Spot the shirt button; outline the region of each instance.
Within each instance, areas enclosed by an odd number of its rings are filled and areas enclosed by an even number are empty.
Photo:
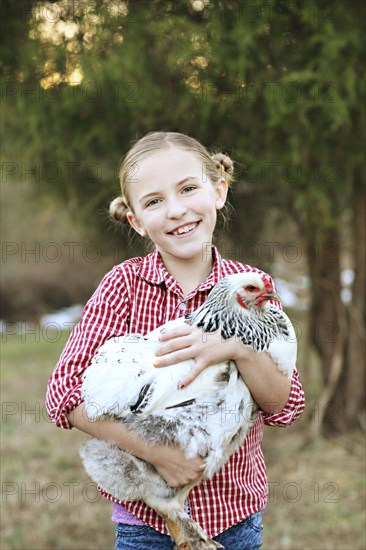
[[[183,302],[179,305],[179,309],[183,311],[186,310],[186,306],[187,307],[185,303]]]

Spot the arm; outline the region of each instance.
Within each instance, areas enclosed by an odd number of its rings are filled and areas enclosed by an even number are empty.
[[[156,447],[148,445],[145,441],[137,436],[133,431],[129,430],[123,422],[110,420],[102,420],[94,421],[88,418],[83,403],[82,403],[68,414],[68,420],[71,425],[88,434],[100,439],[111,441],[115,443],[121,448],[153,465],[159,473],[171,487],[177,487],[187,485],[194,481],[202,475],[203,467],[203,460],[199,457],[188,460],[185,456],[183,451],[178,447]]]
[[[304,391],[300,382],[297,369],[294,370],[291,380],[281,373],[267,353],[259,353],[253,352],[250,356],[247,361],[240,358],[236,359],[238,369],[249,388],[254,399],[262,410],[264,423],[269,426],[276,426],[285,427],[289,425],[300,417],[305,407],[305,400]]]
[[[82,378],[97,350],[108,338],[127,333],[129,312],[128,293],[125,287],[125,276],[116,268],[107,274],[85,307],[81,321],[74,329],[48,382],[46,406],[50,419],[58,426],[65,429],[76,428],[90,435],[103,439],[113,441],[133,454],[153,464],[170,486],[184,485],[201,475],[201,459],[186,460],[180,448],[150,448],[121,423],[107,420],[93,421],[88,418],[85,412],[81,394]]]
[[[291,386],[291,381],[278,370],[271,357],[266,352],[258,353],[248,348],[241,346],[244,350],[240,349],[235,361],[238,369],[243,379],[247,385],[255,401],[262,410],[267,413],[276,413],[281,411],[285,406],[289,398]]]
[[[81,389],[83,374],[90,364],[93,357],[101,345],[109,338],[128,332],[129,305],[128,300],[128,290],[126,286],[126,274],[117,266],[105,276],[85,307],[80,321],[72,332],[56,366],[48,382],[46,401],[46,409],[51,420],[59,427],[66,429],[72,428],[67,414],[82,402]]]
[[[289,398],[291,386],[291,381],[279,371],[269,355],[265,353],[258,353],[243,345],[234,338],[223,340],[219,332],[209,333],[203,333],[202,329],[190,325],[186,325],[163,333],[159,338],[162,344],[157,353],[158,358],[156,365],[161,368],[194,357],[196,361],[194,367],[186,378],[181,381],[181,387],[187,385],[194,380],[202,370],[212,364],[233,359],[236,362],[238,369],[259,407],[266,413],[272,414],[280,412],[285,406]]]
[[[300,417],[305,407],[305,400],[304,391],[300,381],[297,369],[295,369],[292,376],[291,383],[291,391],[288,400],[283,409],[279,412],[267,413],[263,414],[264,423],[269,426],[276,426],[285,427],[290,425]]]

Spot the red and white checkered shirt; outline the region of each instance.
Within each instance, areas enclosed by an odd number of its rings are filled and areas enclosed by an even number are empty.
[[[159,254],[156,250],[145,257],[132,258],[115,267],[105,276],[85,307],[82,318],[72,333],[48,384],[46,405],[50,418],[60,427],[68,429],[72,427],[66,415],[82,402],[81,394],[82,376],[100,346],[109,338],[130,333],[146,334],[169,320],[175,319],[198,308],[204,302],[213,286],[226,275],[244,271],[261,271],[235,261],[222,259],[216,248],[212,246],[213,256],[213,268],[208,278],[186,297],[179,284],[165,268]],[[267,476],[262,449],[263,425],[287,427],[300,416],[304,408],[304,394],[296,369],[293,375],[290,396],[284,409],[278,414],[259,413],[242,446],[229,460],[222,470],[212,478],[193,488],[189,495],[189,504],[192,518],[199,523],[210,537],[215,536],[252,514],[265,507],[267,496]],[[161,532],[167,534],[164,520],[142,501],[123,503],[126,509],[139,519]],[[99,488],[100,492],[107,498],[115,502],[120,502]]]

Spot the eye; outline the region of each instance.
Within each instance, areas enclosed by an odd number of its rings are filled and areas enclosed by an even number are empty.
[[[251,292],[257,291],[259,289],[253,285],[249,285],[245,287],[245,290]]]
[[[187,186],[183,188],[182,193],[186,193],[191,191],[197,188],[193,186]]]
[[[147,202],[145,206],[147,208],[151,206],[153,206],[159,203],[160,199],[156,198],[154,199],[152,199]]]

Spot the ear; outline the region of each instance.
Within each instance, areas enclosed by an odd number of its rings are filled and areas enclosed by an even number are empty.
[[[225,179],[221,178],[217,183],[215,189],[216,200],[215,205],[217,210],[218,210],[222,209],[226,201],[226,199],[228,191],[228,185]]]
[[[138,219],[134,215],[130,210],[128,213],[127,211],[127,218],[129,223],[133,228],[135,231],[139,233],[142,237],[146,237],[147,236],[147,232],[146,230]]]

